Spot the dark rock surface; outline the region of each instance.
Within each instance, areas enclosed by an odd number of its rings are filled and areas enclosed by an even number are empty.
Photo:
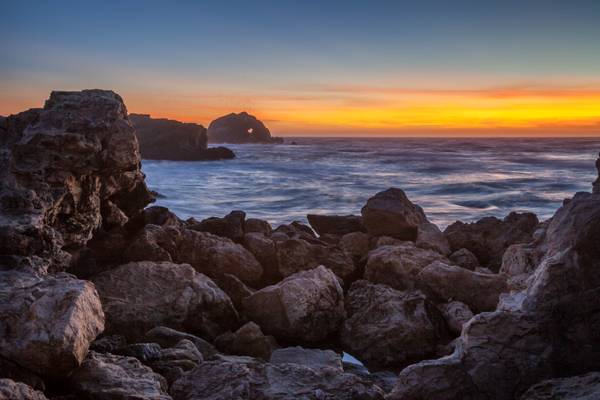
[[[216,338],[215,343],[218,349],[228,354],[248,356],[261,359],[268,361],[271,357],[272,352],[279,346],[273,336],[264,335],[260,327],[253,322],[249,322],[244,325],[234,332],[227,332]]]
[[[574,400],[592,400],[600,398],[600,372],[593,372],[587,374],[571,377],[548,380],[539,383],[530,388],[527,392],[520,397],[520,400],[551,400],[555,399]]]
[[[0,379],[0,400],[47,400],[47,397],[41,392],[36,390],[25,384],[20,382],[16,382],[10,379]]]
[[[503,253],[510,245],[520,243],[527,243],[533,240],[533,234],[537,227],[539,222],[536,216],[531,213],[520,213],[512,212],[502,220],[495,217],[486,217],[474,223],[468,223],[456,222],[446,228],[444,232],[453,252],[463,248],[467,249],[475,255],[481,265],[497,272],[501,265]]]
[[[142,158],[146,159],[165,160],[192,161],[230,159],[236,157],[232,150],[223,147],[207,148],[208,137],[206,128],[201,125],[166,119],[155,119],[145,114],[129,114],[129,118],[134,126],[139,143],[139,147]]]
[[[218,118],[211,122],[208,128],[208,140],[212,143],[282,143],[282,139],[272,137],[268,128],[259,120],[255,117],[245,112],[237,114],[233,113]]]
[[[343,216],[339,215],[330,215],[308,214],[307,219],[311,226],[318,235],[330,234],[341,235],[354,232],[364,232],[365,230],[362,221],[362,217],[353,215],[347,215]]]

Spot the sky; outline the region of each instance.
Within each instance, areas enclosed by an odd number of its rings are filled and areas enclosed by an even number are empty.
[[[43,105],[51,90],[111,89],[123,96],[129,111],[207,125],[221,115],[245,110],[263,120],[274,135],[404,136],[600,136],[600,1],[376,1],[260,1],[121,1],[0,0],[0,116]]]

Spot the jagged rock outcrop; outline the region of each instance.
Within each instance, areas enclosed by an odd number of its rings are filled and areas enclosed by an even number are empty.
[[[47,398],[42,392],[35,390],[29,386],[25,384],[20,382],[16,382],[10,379],[0,379],[0,400],[47,400]]]
[[[346,297],[346,309],[348,317],[344,323],[340,336],[345,350],[357,356],[368,365],[378,367],[402,367],[433,356],[438,345],[443,344],[449,340],[443,317],[433,304],[428,301],[421,291],[399,291],[386,286],[362,280],[354,283]]]
[[[329,335],[337,331],[345,317],[343,295],[343,291],[334,272],[322,266],[306,271],[302,271],[287,277],[282,281],[274,285],[263,288],[243,300],[244,311],[248,318],[258,324],[265,333],[273,335],[278,338],[311,342],[323,340]]]
[[[134,125],[139,143],[141,156],[145,159],[191,161],[231,159],[235,157],[235,153],[226,147],[207,148],[208,137],[206,128],[201,125],[193,123],[184,123],[179,121],[166,119],[154,119],[146,114],[129,114],[129,118]]]
[[[383,391],[368,380],[349,373],[344,373],[332,368],[322,368],[316,369],[292,363],[278,364],[273,364],[261,362],[249,358],[244,360],[228,360],[205,362],[175,382],[171,388],[171,394],[174,400],[201,399],[210,400],[245,399],[280,400],[315,399],[360,400],[383,400]]]
[[[139,400],[172,400],[167,393],[167,384],[165,379],[148,367],[143,365],[140,361],[132,357],[126,357],[115,355],[91,352],[81,366],[69,376],[69,389],[79,397],[94,400],[134,399]]]
[[[238,316],[229,298],[206,276],[197,272],[188,264],[175,264],[168,262],[152,262],[146,261],[125,264],[115,269],[107,271],[93,277],[93,281],[100,295],[106,316],[106,333],[120,334],[131,340],[140,339],[149,330],[157,326],[165,326],[176,329],[181,329],[212,338],[236,325]]]
[[[208,140],[212,143],[283,143],[282,139],[272,137],[268,128],[259,120],[246,112],[242,112],[238,114],[233,113],[220,117],[211,122],[208,128]]]
[[[512,212],[502,220],[495,217],[486,217],[474,223],[465,223],[457,221],[446,228],[444,234],[448,240],[452,251],[456,251],[460,249],[465,248],[472,252],[477,258],[482,267],[486,267],[496,272],[499,270],[505,250],[512,244],[527,243],[533,241],[533,234],[537,227],[539,222],[534,213],[520,213]]]
[[[43,109],[33,109],[6,118],[1,129],[0,178],[2,185],[0,192],[0,254],[6,264],[15,263],[17,259],[27,258],[33,264],[41,263],[55,270],[65,269],[70,263],[70,253],[86,244],[93,232],[104,228],[122,225],[153,199],[146,186],[140,167],[140,158],[135,131],[127,116],[127,110],[120,96],[111,91],[85,90],[80,92],[52,92]]]
[[[242,246],[228,239],[205,232],[200,232],[184,228],[169,226],[146,225],[143,229],[138,232],[124,251],[124,257],[126,261],[165,261],[191,264],[198,272],[211,276],[216,276],[222,274],[230,274],[235,276],[245,283],[251,286],[257,286],[260,281],[263,271],[262,267],[252,254]]]
[[[537,248],[543,254],[525,289],[502,298],[497,311],[476,315],[465,325],[452,355],[438,360],[425,361],[408,367],[401,372],[397,386],[389,396],[391,400],[426,399],[435,400],[460,398],[472,400],[486,398],[504,400],[517,398],[531,386],[543,380],[555,378],[557,373],[564,375],[574,375],[600,370],[600,350],[597,333],[600,328],[600,276],[597,272],[600,266],[600,194],[578,193],[555,214]]]
[[[308,214],[307,219],[311,226],[318,235],[330,234],[341,235],[354,232],[364,232],[365,230],[362,221],[362,217],[353,215],[330,215]]]
[[[61,378],[81,363],[86,355],[89,345],[104,329],[104,316],[99,298],[94,285],[89,282],[76,279],[65,273],[42,277],[16,271],[0,271],[0,356],[49,380]]]
[[[377,194],[369,199],[361,211],[363,219],[363,223],[368,233],[374,236],[388,236],[404,240],[415,240],[417,236],[417,227],[421,224],[427,223],[428,221],[421,207],[412,203],[401,189],[395,188],[390,188]]]

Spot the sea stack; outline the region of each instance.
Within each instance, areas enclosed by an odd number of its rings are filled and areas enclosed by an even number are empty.
[[[129,118],[135,128],[141,155],[145,159],[190,161],[232,159],[236,156],[231,150],[224,147],[207,148],[207,130],[204,126],[193,123],[188,123],[167,119],[155,119],[146,114],[130,114]]]
[[[272,137],[269,130],[262,121],[244,111],[238,114],[234,113],[223,116],[211,122],[208,128],[208,140],[212,143],[283,143],[283,139]]]

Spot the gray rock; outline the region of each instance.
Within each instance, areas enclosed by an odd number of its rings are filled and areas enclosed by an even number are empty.
[[[298,346],[294,347],[288,347],[274,350],[269,361],[273,364],[278,364],[289,363],[298,364],[315,369],[324,368],[329,368],[336,369],[343,373],[342,361],[340,355],[331,350],[311,349]]]
[[[480,267],[479,262],[473,253],[467,249],[462,248],[455,251],[449,256],[449,260],[455,264],[463,268],[473,271]]]
[[[215,344],[219,350],[229,354],[248,356],[262,359],[268,361],[271,357],[272,351],[278,347],[275,337],[264,335],[260,327],[253,322],[249,322],[244,325],[234,332],[226,332],[215,339]]]
[[[445,256],[451,255],[450,246],[446,238],[440,229],[434,223],[424,223],[417,226],[416,246],[420,248],[433,250]]]
[[[465,304],[459,301],[453,301],[446,303],[437,305],[439,310],[440,310],[446,321],[450,330],[453,334],[460,335],[463,325],[469,321],[473,317],[473,313],[469,307]]]

